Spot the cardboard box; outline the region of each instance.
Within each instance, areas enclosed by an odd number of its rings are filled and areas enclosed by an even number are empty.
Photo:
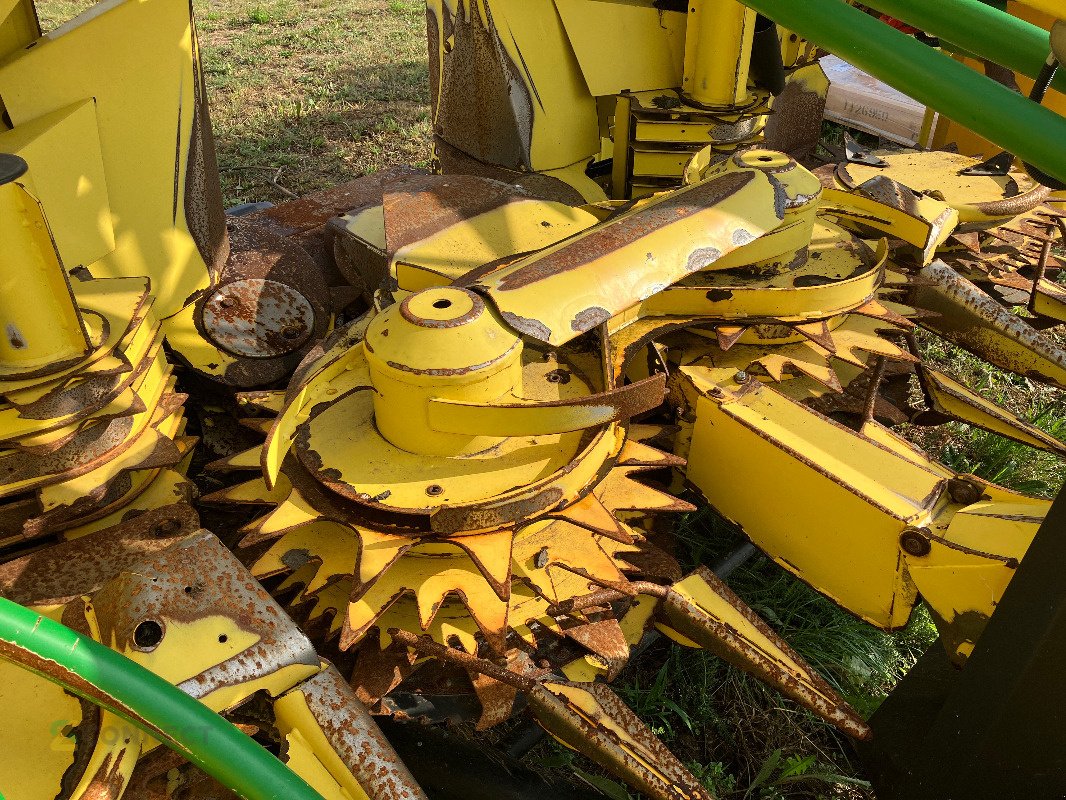
[[[929,143],[921,141],[926,112],[925,106],[835,56],[827,56],[820,61],[830,81],[825,117],[850,128],[866,132],[903,145],[924,147]]]

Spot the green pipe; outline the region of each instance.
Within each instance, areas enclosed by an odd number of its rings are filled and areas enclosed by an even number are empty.
[[[155,674],[117,652],[54,621],[6,599],[0,597],[0,656],[55,682],[71,692],[114,713],[174,750],[246,800],[324,800],[318,793],[280,761],[221,716]]]
[[[977,0],[869,0],[865,0],[865,5],[904,21],[961,49],[1034,79],[1038,77],[1050,53],[1050,37],[1048,31]],[[1066,93],[1066,70],[1062,70],[1052,85],[1058,90]]]
[[[742,0],[750,7],[924,104],[929,106],[1059,180],[1066,180],[1066,119],[1014,92],[945,55],[840,0]]]

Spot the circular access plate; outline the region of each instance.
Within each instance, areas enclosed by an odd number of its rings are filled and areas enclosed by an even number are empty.
[[[279,282],[258,278],[251,278],[224,284],[208,298],[204,305],[203,318],[204,331],[220,347],[239,356],[266,358],[280,356],[294,351],[304,344],[313,333],[315,326],[315,313],[311,304],[298,290]]]

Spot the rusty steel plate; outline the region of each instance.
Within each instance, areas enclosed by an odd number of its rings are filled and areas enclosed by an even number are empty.
[[[297,350],[313,335],[315,326],[315,312],[310,302],[296,289],[280,282],[259,278],[251,278],[225,284],[210,296],[204,304],[203,317],[204,330],[216,345],[239,356],[265,358],[281,356]]]

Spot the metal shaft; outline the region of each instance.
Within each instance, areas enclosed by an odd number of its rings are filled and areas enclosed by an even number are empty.
[[[25,163],[15,157],[0,153],[0,229],[0,373],[10,375],[41,371],[54,364],[58,367],[87,354],[89,342],[65,272],[58,258],[43,214],[37,202],[16,180],[25,172]]]
[[[699,105],[719,107],[726,107],[746,104],[749,98],[748,83],[751,50],[757,14],[736,0],[689,0],[689,10],[682,90],[687,98]]]
[[[935,4],[918,0],[870,0],[866,5],[903,20],[924,31],[969,52],[1032,78],[1037,78],[1047,59],[1050,48],[1048,31],[977,0],[941,0]],[[1061,72],[1052,86],[1066,93],[1066,72]],[[1066,5],[1058,11],[1059,16],[1066,16]]]
[[[908,95],[936,110],[1060,180],[1066,180],[1066,119],[1009,90],[1005,87],[839,0],[807,0],[800,4],[793,0],[745,0],[746,4]]]

